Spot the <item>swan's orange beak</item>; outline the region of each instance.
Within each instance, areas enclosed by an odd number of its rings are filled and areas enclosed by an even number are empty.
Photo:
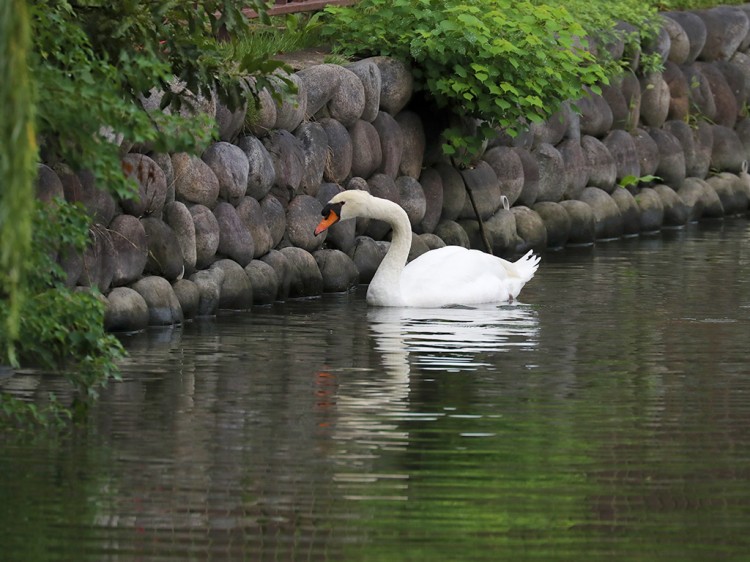
[[[327,215],[322,219],[315,229],[314,233],[316,236],[318,235],[340,220],[339,215],[332,208]]]

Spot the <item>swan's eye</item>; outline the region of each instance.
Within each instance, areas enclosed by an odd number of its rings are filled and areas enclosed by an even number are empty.
[[[331,212],[335,213],[337,217],[341,217],[341,208],[343,205],[343,201],[338,203],[330,203],[326,204],[320,214],[324,217],[328,217]]]

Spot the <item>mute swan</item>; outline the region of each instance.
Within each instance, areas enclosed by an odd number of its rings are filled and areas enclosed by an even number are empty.
[[[391,243],[367,290],[367,304],[378,306],[435,307],[507,302],[516,298],[522,287],[533,277],[540,259],[530,251],[516,262],[510,262],[483,252],[456,246],[449,246],[428,251],[406,265],[412,238],[410,222],[405,211],[398,205],[388,200],[375,197],[364,191],[348,190],[335,195],[322,210],[323,219],[315,229],[316,236],[338,221],[359,217],[367,217],[384,221],[390,224],[393,231]]]

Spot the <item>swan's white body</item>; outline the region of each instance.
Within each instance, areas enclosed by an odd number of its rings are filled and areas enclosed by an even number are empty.
[[[510,262],[483,252],[456,246],[449,246],[429,251],[406,264],[412,240],[411,226],[406,212],[398,205],[388,200],[374,197],[364,191],[350,190],[340,193],[331,199],[326,209],[336,207],[336,218],[322,221],[315,233],[322,231],[338,219],[343,220],[358,217],[367,217],[388,222],[392,228],[392,242],[368,288],[367,303],[376,306],[439,307],[453,305],[469,305],[507,302],[515,299],[524,285],[532,278],[538,266],[539,257],[530,252],[516,262]]]

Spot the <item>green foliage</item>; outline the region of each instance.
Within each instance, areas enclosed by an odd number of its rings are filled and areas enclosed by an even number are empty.
[[[261,1],[218,0],[147,2],[132,0],[90,0],[74,4],[66,0],[37,0],[31,10],[36,58],[33,71],[39,85],[38,113],[43,152],[46,162],[63,161],[75,169],[89,169],[100,187],[124,197],[132,195],[133,184],[126,181],[120,166],[120,148],[112,139],[148,144],[157,152],[185,151],[194,152],[209,141],[212,134],[213,116],[181,115],[180,110],[192,108],[194,96],[211,97],[215,94],[232,109],[240,106],[260,88],[267,86],[284,87],[285,79],[269,82],[264,77],[282,65],[269,63],[265,57],[243,57],[239,63],[228,64],[226,48],[216,39],[221,34],[247,34],[248,23],[240,8],[246,5],[265,15]],[[153,89],[165,92],[160,104],[167,112],[145,112],[138,100],[149,95]]]
[[[63,374],[71,384],[78,401],[82,403],[97,396],[98,391],[109,379],[118,377],[117,361],[123,357],[124,351],[118,340],[104,331],[104,305],[96,291],[68,289],[64,284],[65,274],[55,258],[63,252],[82,252],[89,240],[89,220],[82,205],[57,201],[52,204],[36,204],[32,249],[27,256],[27,274],[25,279],[28,295],[23,302],[19,332],[18,357],[22,364]],[[0,393],[0,421],[17,425],[36,424],[56,426],[70,418],[73,413],[54,399],[45,407],[41,408]],[[8,313],[7,301],[0,300],[0,318],[6,318]],[[6,345],[7,334],[0,332],[0,343]]]
[[[271,59],[280,54],[302,50],[319,44],[319,25],[311,22],[309,16],[299,14],[289,14],[283,17],[272,17],[269,25],[256,22],[251,22],[247,31],[231,38],[229,42],[220,45],[225,56],[233,60],[240,60],[249,52],[258,57],[262,56]]]
[[[483,136],[500,126],[513,134],[528,122],[538,122],[550,116],[563,102],[580,96],[584,86],[593,86],[607,79],[604,71],[589,52],[579,46],[584,30],[564,7],[515,0],[450,0],[446,2],[435,0],[363,0],[353,7],[328,7],[327,12],[333,16],[323,30],[324,37],[335,38],[337,49],[347,54],[372,55],[389,55],[413,65],[417,87],[426,91],[439,107],[449,107],[457,117],[479,119],[486,123],[479,129]],[[448,130],[447,154],[460,157],[465,147],[473,148],[482,142],[483,138],[463,136],[458,129]]]
[[[642,40],[654,36],[658,31],[658,24],[657,11],[651,3],[640,0],[616,0],[605,2],[593,2],[589,0],[563,0],[559,2],[572,14],[585,30],[586,36],[593,39],[597,47],[604,46],[619,40],[624,41],[626,57],[624,62],[613,61],[609,59],[606,49],[597,48],[597,55],[600,63],[607,66],[609,72],[618,72],[621,65],[627,66],[629,62],[627,58],[628,54],[638,49]],[[532,0],[538,4],[551,3],[550,0]]]
[[[661,180],[662,178],[658,176],[652,175],[645,175],[640,177],[633,175],[629,175],[622,177],[618,184],[619,186],[624,188],[637,186],[642,183],[648,184],[654,181]]]
[[[133,183],[126,180],[121,165],[121,142],[145,144],[160,152],[195,151],[209,142],[214,125],[214,115],[194,115],[190,101],[215,95],[232,109],[256,98],[258,90],[266,87],[277,96],[292,89],[280,63],[268,60],[265,54],[249,53],[229,61],[226,49],[217,38],[249,33],[242,7],[254,8],[268,24],[263,1],[214,0],[146,2],[135,0],[82,0],[37,0],[29,5],[28,17],[24,0],[14,0],[0,4],[0,96],[4,111],[0,113],[0,144],[12,149],[0,152],[0,322],[6,329],[0,330],[0,364],[29,365],[64,374],[83,403],[96,395],[99,388],[117,374],[116,361],[124,354],[121,345],[103,330],[104,305],[96,292],[66,289],[56,257],[63,252],[82,252],[90,237],[89,219],[80,207],[61,202],[38,208],[31,231],[34,200],[32,186],[37,156],[35,138],[39,135],[43,159],[51,165],[61,161],[75,170],[90,170],[98,187],[125,198],[135,193]],[[0,393],[0,418],[17,423],[41,423],[42,419],[65,420],[68,406],[53,401],[43,409]],[[140,100],[162,90],[160,111],[146,112]],[[31,79],[36,82],[36,100],[32,94]],[[21,286],[25,288],[26,300],[19,299]]]
[[[6,332],[4,348],[0,348],[0,357],[6,356],[11,363],[15,360],[14,343],[19,334],[19,324],[24,295],[23,286],[24,261],[31,242],[31,210],[28,202],[32,199],[32,186],[37,155],[34,127],[33,95],[27,60],[31,47],[30,28],[25,2],[21,0],[11,0],[0,3],[0,122],[0,170],[0,298],[7,299],[7,311],[0,324],[0,332]]]

